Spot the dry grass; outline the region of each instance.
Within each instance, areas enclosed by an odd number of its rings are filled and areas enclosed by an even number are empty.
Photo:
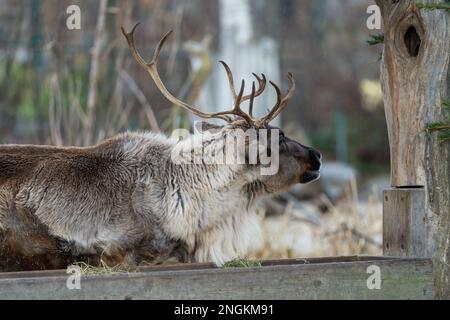
[[[106,275],[115,275],[138,272],[137,268],[132,268],[123,264],[121,264],[114,266],[109,266],[101,259],[101,266],[93,266],[88,264],[84,262],[76,262],[71,265],[75,266],[80,268],[81,274],[83,276]]]
[[[258,259],[276,259],[329,256],[372,255],[382,255],[382,205],[376,196],[370,196],[368,200],[363,202],[358,200],[355,183],[347,196],[336,205],[332,205],[327,199],[322,196],[322,201],[328,208],[328,212],[320,215],[320,225],[315,225],[300,219],[294,210],[287,210],[283,216],[264,218],[262,222],[264,242],[261,247],[262,248],[251,256]],[[313,205],[304,207],[309,211],[317,210]]]

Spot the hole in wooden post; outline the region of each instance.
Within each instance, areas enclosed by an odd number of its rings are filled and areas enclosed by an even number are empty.
[[[408,52],[411,57],[417,57],[419,53],[421,45],[421,41],[420,37],[417,32],[415,27],[414,26],[410,26],[407,30],[404,36],[404,41]]]

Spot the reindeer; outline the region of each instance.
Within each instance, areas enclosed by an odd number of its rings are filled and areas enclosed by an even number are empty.
[[[137,51],[134,41],[136,26],[128,33],[122,30],[135,60],[148,72],[160,91],[169,101],[203,119],[222,119],[226,125],[203,124],[202,139],[199,132],[180,140],[149,132],[127,132],[91,147],[64,147],[21,145],[0,145],[0,270],[22,270],[63,268],[75,261],[88,261],[92,264],[98,263],[136,265],[144,261],[158,263],[170,258],[175,258],[182,262],[213,262],[219,266],[231,259],[244,256],[251,249],[260,233],[257,215],[255,211],[255,199],[273,195],[298,183],[307,183],[319,178],[321,163],[320,153],[286,137],[281,130],[270,126],[270,122],[282,112],[294,94],[295,82],[292,74],[287,75],[291,85],[286,95],[282,96],[280,88],[270,81],[277,94],[277,103],[264,118],[253,117],[253,101],[266,89],[266,77],[254,75],[259,87],[253,82],[251,94],[244,95],[244,80],[236,93],[232,73],[226,62],[221,62],[227,74],[234,103],[229,111],[206,113],[174,97],[164,86],[157,69],[160,52],[171,32],[167,33],[158,44],[151,62],[147,63]],[[215,163],[210,159],[215,151],[226,149],[233,139],[229,139],[237,130],[245,134],[244,151],[231,151],[250,159],[249,147],[258,141],[257,159],[252,163]],[[275,153],[274,145],[279,159],[278,170],[270,175],[262,174],[262,151]],[[196,163],[177,161],[176,154],[193,154],[198,150],[203,150],[203,158]],[[242,111],[241,103],[249,101],[249,113]],[[268,130],[267,139],[262,139],[261,130]],[[277,142],[269,145],[268,140]],[[250,130],[257,134],[249,135]]]

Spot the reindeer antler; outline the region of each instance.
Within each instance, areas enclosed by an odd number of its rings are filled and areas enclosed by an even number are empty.
[[[289,72],[288,74],[288,78],[291,84],[291,86],[288,91],[286,95],[282,98],[281,97],[281,91],[279,87],[274,83],[271,80],[270,83],[275,89],[277,93],[277,102],[276,104],[269,113],[268,115],[261,119],[262,122],[267,125],[268,124],[279,115],[288,104],[288,103],[293,97],[295,93],[296,87],[295,78],[294,80],[293,74]]]
[[[255,82],[253,82],[251,95],[244,96],[245,83],[243,79],[242,81],[239,93],[236,93],[234,83],[233,76],[230,68],[224,61],[219,61],[224,67],[228,77],[230,89],[234,100],[234,104],[231,110],[222,112],[211,113],[203,112],[196,107],[186,103],[173,96],[167,89],[160,78],[157,68],[158,61],[160,53],[165,42],[172,32],[170,31],[161,39],[154,53],[152,61],[148,63],[144,60],[137,50],[134,43],[134,33],[140,23],[137,23],[129,33],[125,32],[124,27],[121,28],[122,32],[126,39],[129,47],[134,58],[150,75],[157,87],[166,98],[174,104],[202,118],[207,119],[216,118],[231,122],[235,120],[229,116],[237,116],[243,119],[251,125],[266,125],[276,117],[286,106],[288,102],[293,96],[295,89],[295,82],[291,73],[288,74],[292,85],[287,95],[281,99],[281,91],[277,85],[270,81],[271,85],[276,89],[277,95],[277,103],[268,115],[261,119],[257,119],[253,117],[253,109],[254,99],[259,96],[264,92],[266,85],[266,78],[263,73],[261,78],[253,73],[259,85],[256,91]],[[249,100],[249,114],[245,113],[241,108],[241,103]]]

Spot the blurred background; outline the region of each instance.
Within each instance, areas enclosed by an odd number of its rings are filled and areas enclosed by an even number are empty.
[[[292,71],[298,84],[296,95],[277,123],[292,137],[321,151],[325,156],[322,180],[306,186],[298,186],[274,199],[261,202],[261,224],[265,234],[253,255],[257,258],[281,258],[381,253],[381,190],[389,184],[389,148],[379,80],[379,61],[382,48],[367,44],[370,35],[377,32],[366,29],[367,7],[375,2],[368,0],[132,0],[0,0],[0,143],[50,144],[57,145],[90,145],[128,129],[161,131],[170,134],[174,128],[190,128],[194,119],[165,100],[149,77],[132,58],[120,30],[121,25],[128,30],[138,21],[142,23],[136,32],[135,41],[142,55],[150,59],[159,40],[169,29],[175,31],[162,52],[159,65],[160,74],[169,90],[183,100],[200,106],[204,111],[221,110],[232,104],[225,73],[216,61],[224,60],[232,67],[236,81],[242,78],[250,84],[252,72],[264,74],[285,89],[288,85],[286,74]],[[81,8],[81,30],[69,30],[65,24],[70,15],[66,11],[71,4]],[[275,101],[275,94],[269,90],[257,101],[256,108],[263,114]]]

